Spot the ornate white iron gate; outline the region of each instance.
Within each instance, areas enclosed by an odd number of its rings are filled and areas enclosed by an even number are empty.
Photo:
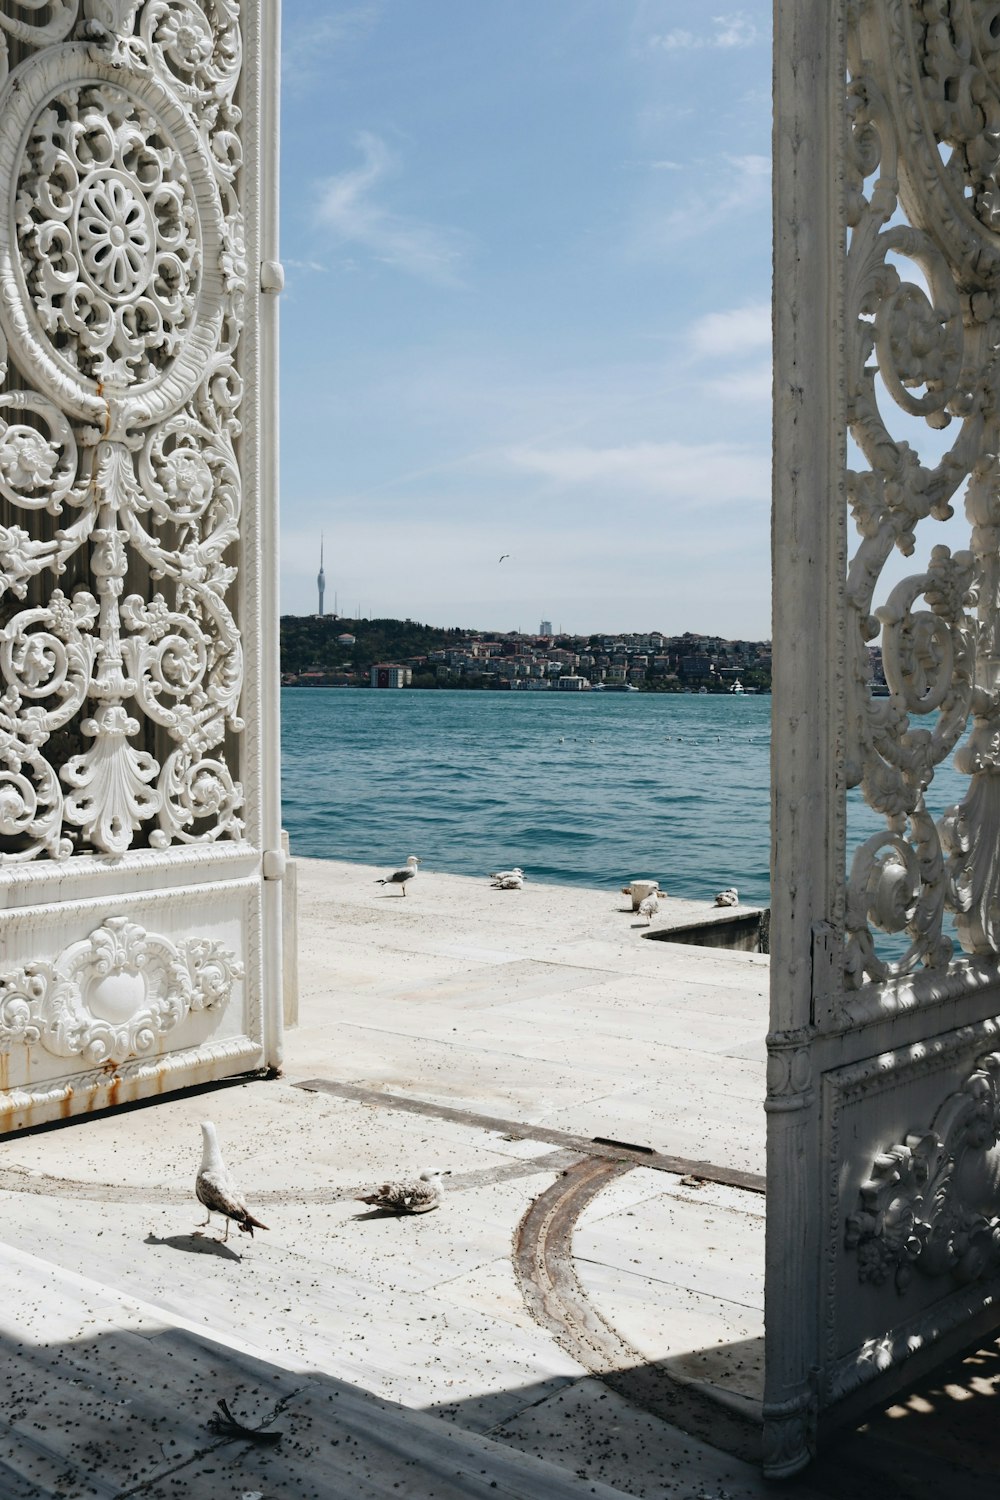
[[[0,1131],[278,1062],[281,1006],[275,527],[275,297],[281,279],[275,256],[277,5],[247,0],[0,0],[0,782]]]
[[[769,1063],[766,1468],[775,1476],[799,1469],[825,1431],[1000,1323],[1000,557],[1000,5],[993,0],[778,0],[776,7],[776,360],[773,992]],[[968,785],[959,805],[944,806],[934,776],[950,757]],[[853,787],[876,833],[848,835],[847,794]],[[880,644],[888,695],[873,693],[870,645]],[[964,539],[944,523],[965,505]]]

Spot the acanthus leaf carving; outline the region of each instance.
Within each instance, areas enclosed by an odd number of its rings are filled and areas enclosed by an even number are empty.
[[[67,821],[80,827],[94,845],[109,854],[123,854],[129,848],[135,830],[159,811],[162,795],[148,784],[157,778],[159,767],[152,754],[135,750],[127,741],[139,732],[139,721],[129,716],[121,704],[101,704],[95,715],[82,721],[82,732],[95,740],[92,749],[71,758],[61,767],[62,780],[71,791],[65,800],[64,815]]]
[[[949,1275],[962,1285],[978,1280],[1000,1264],[1000,1214],[995,1203],[992,1174],[985,1159],[1000,1137],[1000,1053],[992,1052],[979,1058],[964,1086],[946,1098],[927,1132],[912,1135],[876,1156],[870,1177],[861,1185],[861,1208],[846,1219],[846,1246],[857,1253],[859,1280],[880,1286],[891,1277],[898,1293],[905,1293],[916,1271],[929,1279]]]

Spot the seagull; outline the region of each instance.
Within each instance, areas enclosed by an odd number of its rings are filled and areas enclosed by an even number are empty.
[[[653,916],[657,914],[659,909],[658,893],[654,890],[641,900],[638,908],[638,912],[641,917],[645,917],[647,924],[651,922]]]
[[[714,904],[719,907],[733,907],[739,905],[739,896],[737,888],[728,888],[717,893],[714,899]]]
[[[451,1174],[438,1170],[425,1170],[415,1179],[385,1182],[370,1194],[361,1195],[355,1200],[398,1214],[425,1213],[441,1205],[443,1198],[443,1185],[440,1177]]]
[[[253,1235],[254,1228],[267,1230],[267,1226],[250,1214],[230,1178],[222,1158],[214,1124],[205,1120],[201,1125],[203,1140],[202,1162],[196,1179],[195,1189],[197,1198],[209,1213],[202,1228],[208,1227],[213,1212],[226,1218],[226,1229],[224,1241],[228,1239],[230,1220],[235,1221],[241,1231]]]
[[[510,557],[510,554],[503,554],[499,559],[500,563]]]
[[[523,890],[524,880],[523,870],[516,868],[505,871],[495,872],[491,877],[492,887],[505,890],[512,889]]]
[[[398,884],[402,886],[402,893],[405,898],[406,891],[406,883],[414,878],[418,872],[419,860],[417,856],[411,855],[407,858],[406,867],[396,870],[388,877],[379,879],[374,882],[384,885],[388,883]]]

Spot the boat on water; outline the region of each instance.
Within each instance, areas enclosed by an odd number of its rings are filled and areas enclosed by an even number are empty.
[[[640,690],[632,684],[624,683],[599,683],[594,686],[593,691],[613,692],[638,693]]]

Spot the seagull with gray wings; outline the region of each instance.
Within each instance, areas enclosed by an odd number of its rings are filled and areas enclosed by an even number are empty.
[[[382,885],[389,884],[396,884],[401,886],[403,896],[406,896],[406,883],[413,880],[418,872],[419,858],[411,854],[407,859],[405,867],[398,869],[387,877],[378,879],[374,882]]]
[[[223,1161],[214,1124],[205,1120],[201,1125],[203,1140],[202,1162],[196,1179],[195,1190],[197,1198],[207,1210],[207,1218],[202,1228],[208,1227],[213,1213],[223,1216],[227,1222],[223,1241],[227,1240],[231,1221],[236,1222],[240,1230],[253,1236],[254,1228],[265,1229],[269,1228],[250,1213],[231,1179]]]

